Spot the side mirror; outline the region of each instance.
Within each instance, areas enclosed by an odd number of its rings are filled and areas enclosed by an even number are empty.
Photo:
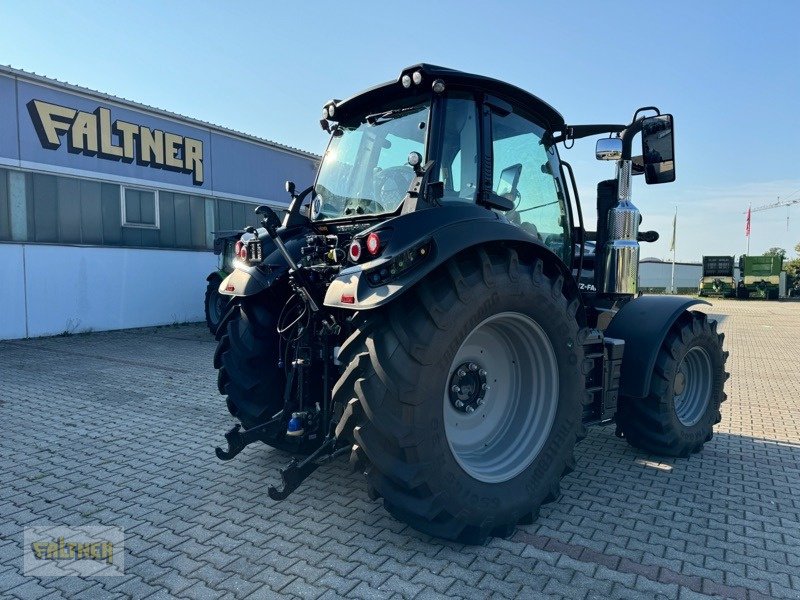
[[[642,153],[645,170],[646,184],[657,184],[673,182],[675,178],[673,125],[673,117],[669,114],[665,114],[646,118],[642,122]]]
[[[596,148],[596,156],[597,160],[612,160],[616,161],[622,159],[623,145],[621,138],[602,138],[597,141]]]
[[[643,175],[645,171],[644,159],[642,155],[631,156],[631,172],[632,176]]]
[[[516,197],[518,185],[522,169],[522,163],[517,163],[502,170],[500,175],[496,195],[506,197],[513,201]]]
[[[285,183],[285,188],[287,192],[288,193],[292,196],[294,196],[295,190],[295,183],[287,180]]]

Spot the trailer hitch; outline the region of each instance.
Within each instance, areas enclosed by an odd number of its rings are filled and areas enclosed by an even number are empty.
[[[241,425],[237,423],[234,427],[225,434],[228,447],[226,451],[219,447],[215,447],[215,452],[218,459],[226,461],[230,460],[240,453],[245,447],[255,442],[265,440],[274,439],[281,431],[285,430],[285,424],[283,420],[283,414],[282,412],[263,424],[241,431]]]
[[[325,463],[345,453],[349,448],[345,447],[334,450],[338,439],[334,437],[329,437],[316,451],[301,461],[293,459],[286,468],[279,470],[282,481],[282,488],[278,489],[274,486],[268,486],[268,496],[275,501],[281,501],[285,499],[294,491],[319,467]]]

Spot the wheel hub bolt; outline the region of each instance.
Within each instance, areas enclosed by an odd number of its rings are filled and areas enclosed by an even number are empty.
[[[480,369],[479,371],[479,375],[483,377],[484,377],[487,375],[487,371],[484,369]]]
[[[466,371],[462,369],[458,371],[458,376],[462,378],[466,376]]]
[[[474,363],[470,363],[469,366],[469,370],[474,372],[478,370],[478,365]]]
[[[489,391],[491,389],[489,385],[485,383],[483,385],[482,383],[481,389],[485,391]]]
[[[471,406],[467,406],[466,408],[466,412],[469,414],[473,413],[475,409]]]
[[[458,400],[456,400],[455,404],[458,409],[459,407],[459,409],[464,407],[464,403],[462,401]]]
[[[453,385],[451,388],[452,392],[453,392],[457,394],[461,392],[461,390],[460,386],[456,385]]]
[[[479,406],[484,404],[485,401],[484,398],[479,398],[477,401],[477,403]]]

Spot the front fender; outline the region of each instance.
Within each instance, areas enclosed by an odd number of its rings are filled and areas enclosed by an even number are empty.
[[[707,301],[676,296],[641,296],[630,301],[618,311],[604,332],[605,337],[623,339],[625,343],[620,382],[620,393],[626,397],[644,398],[649,392],[652,375],[660,348],[669,330],[682,313],[693,305],[702,304],[711,305]]]
[[[415,285],[432,271],[463,250],[486,243],[507,243],[553,262],[564,273],[565,289],[574,289],[574,295],[578,296],[577,287],[572,276],[563,260],[533,235],[508,222],[505,218],[484,208],[472,205],[441,207],[407,214],[390,220],[380,227],[392,227],[391,246],[386,249],[386,254],[375,260],[343,270],[328,288],[324,302],[326,306],[357,310],[369,310],[384,306]],[[383,285],[370,285],[364,273],[388,263],[393,259],[426,240],[431,241],[431,252],[416,267]],[[346,297],[349,302],[342,302],[342,297]]]

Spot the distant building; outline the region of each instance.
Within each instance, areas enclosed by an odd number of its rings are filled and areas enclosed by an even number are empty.
[[[0,339],[155,325],[202,319],[205,277],[216,265],[211,249],[214,231],[238,228],[256,223],[253,207],[261,203],[284,209],[288,201],[283,182],[292,178],[301,190],[312,182],[319,159],[317,155],[151,107],[7,67],[0,67],[0,272],[4,273],[0,294]]]
[[[639,289],[646,293],[659,293],[669,290],[671,284],[672,270],[672,262],[654,258],[645,258],[640,261],[639,268]],[[697,293],[700,279],[702,275],[702,263],[675,262],[675,283],[678,293]],[[738,266],[735,270],[735,278],[739,277]]]

